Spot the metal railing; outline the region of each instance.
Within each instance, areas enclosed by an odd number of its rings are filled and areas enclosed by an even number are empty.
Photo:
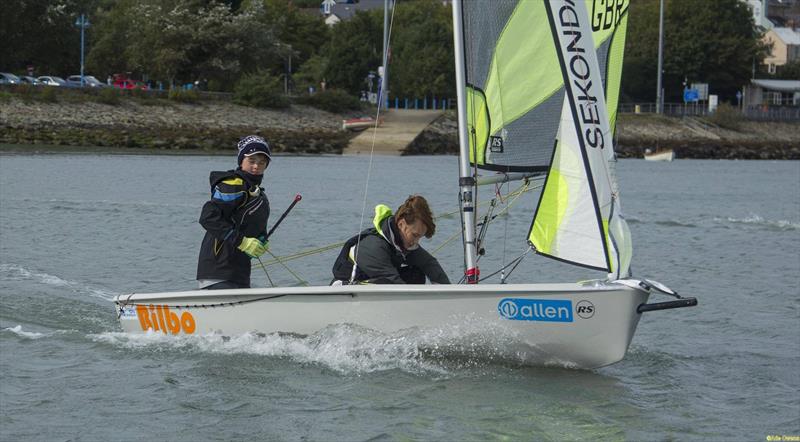
[[[792,106],[766,105],[746,106],[740,110],[743,117],[750,120],[765,121],[800,121],[800,106]],[[708,116],[711,114],[706,103],[664,103],[663,111],[663,115],[670,116]],[[652,114],[656,113],[656,103],[651,103],[644,102],[640,103],[620,103],[618,107],[618,113]]]

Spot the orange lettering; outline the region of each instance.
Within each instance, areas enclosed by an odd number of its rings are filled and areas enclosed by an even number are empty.
[[[164,306],[163,309],[164,315],[166,318],[167,326],[172,334],[178,334],[181,330],[181,324],[179,319],[176,313],[171,312],[167,306]]]
[[[150,316],[150,324],[152,325],[152,329],[155,331],[160,331],[158,320],[155,309],[155,308],[152,304],[149,306]]]
[[[158,321],[162,331],[166,334],[167,333],[167,329],[164,318],[163,311],[163,307],[159,305],[160,306],[156,306],[156,309],[158,317]]]
[[[136,310],[137,316],[141,327],[143,331],[151,330],[158,331],[165,333],[178,334],[182,331],[186,334],[192,334],[196,329],[196,324],[193,315],[187,311],[182,313],[179,318],[177,313],[170,311],[169,307],[165,305],[151,306],[137,305]]]
[[[146,306],[141,305],[136,305],[136,311],[141,327],[143,331],[154,328],[149,319],[149,313]]]
[[[195,330],[196,326],[195,321],[192,315],[188,312],[184,312],[181,316],[181,324],[183,328],[184,333],[188,334],[192,334]]]

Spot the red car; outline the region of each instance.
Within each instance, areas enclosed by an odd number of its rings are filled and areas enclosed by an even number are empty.
[[[113,82],[113,86],[117,88],[126,89],[138,89],[147,90],[150,88],[146,84],[139,81],[128,79],[118,79]]]

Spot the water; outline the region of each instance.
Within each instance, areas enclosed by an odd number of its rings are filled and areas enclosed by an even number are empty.
[[[463,340],[461,331],[414,330],[387,335],[345,324],[333,326],[311,336],[166,337],[153,335],[131,336],[119,332],[110,298],[119,293],[191,289],[202,231],[196,221],[207,195],[207,171],[229,167],[234,158],[189,156],[0,155],[0,440],[568,440],[764,440],[767,435],[800,435],[800,162],[682,160],[664,164],[625,159],[618,164],[624,207],[635,240],[634,274],[657,279],[684,294],[699,297],[698,308],[645,313],[626,359],[616,365],[592,371],[517,366],[489,343]],[[299,192],[304,198],[272,238],[272,252],[285,255],[341,241],[359,230],[368,158],[353,157],[280,157],[271,165],[265,180],[275,219]],[[377,201],[396,207],[408,194],[427,195],[437,215],[455,210],[455,157],[379,157],[373,165],[363,225],[368,225]],[[514,202],[510,217],[500,216],[492,223],[487,254],[481,262],[485,276],[524,251],[518,240],[528,226],[534,190]],[[510,277],[511,282],[569,281],[601,275],[530,255]],[[313,284],[326,284],[337,249],[288,263],[300,278]],[[461,255],[458,238],[436,253],[453,280],[460,271]],[[424,246],[433,251],[457,231],[458,215],[448,215],[438,221],[437,235]],[[292,274],[270,265],[270,276],[281,285],[299,284]],[[267,285],[262,269],[253,269],[254,286]]]

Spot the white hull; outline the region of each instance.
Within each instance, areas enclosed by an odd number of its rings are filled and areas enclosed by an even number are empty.
[[[675,155],[673,149],[668,149],[670,150],[658,151],[650,153],[645,153],[644,158],[648,161],[666,161],[670,162],[674,160]]]
[[[220,334],[228,336],[252,332],[268,333],[281,332],[309,335],[333,324],[349,323],[388,333],[415,327],[425,329],[468,329],[472,333],[490,333],[494,336],[501,335],[522,362],[535,365],[551,364],[584,368],[593,368],[615,363],[623,358],[640,319],[637,307],[647,301],[650,292],[617,284],[602,283],[594,286],[574,284],[455,285],[362,285],[331,287],[260,288],[229,290],[202,290],[166,293],[120,295],[115,300],[121,326],[126,332],[143,333],[148,329],[167,334]]]

